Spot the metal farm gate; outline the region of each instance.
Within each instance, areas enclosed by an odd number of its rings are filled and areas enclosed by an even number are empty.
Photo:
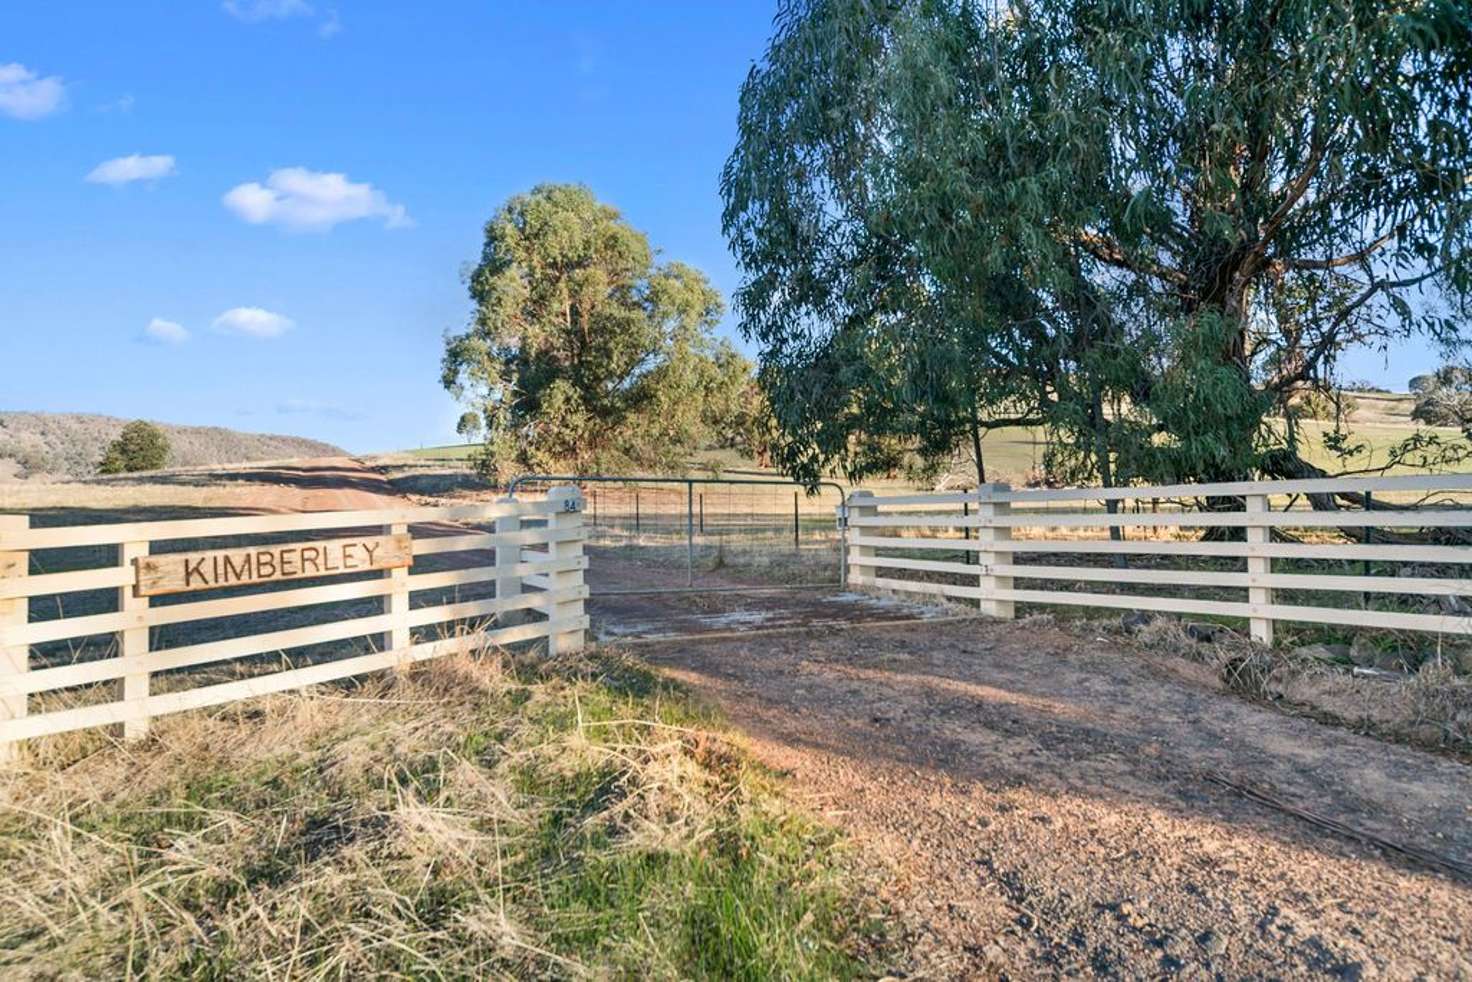
[[[536,474],[518,477],[507,486],[509,495],[556,485],[576,485],[584,490],[589,552],[608,574],[593,582],[592,595],[726,591],[839,589],[844,585],[847,545],[837,520],[844,501],[843,487],[826,481],[812,494],[795,482],[760,478],[692,477],[679,478]]]
[[[582,489],[591,628],[597,641],[647,643],[893,623],[942,616],[948,612],[935,606],[852,592],[846,586],[848,535],[840,517],[846,507],[842,487],[826,481],[812,494],[794,482],[754,477],[618,477],[583,475],[526,475],[510,483],[508,493],[571,484]]]

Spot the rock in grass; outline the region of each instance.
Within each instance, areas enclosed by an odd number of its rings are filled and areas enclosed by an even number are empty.
[[[1213,643],[1222,639],[1226,631],[1221,625],[1201,622],[1191,622],[1184,627],[1188,636],[1199,642],[1206,643]]]
[[[1472,615],[1472,604],[1464,597],[1449,594],[1437,597],[1437,604],[1441,612],[1449,615],[1462,616]]]
[[[1422,653],[1411,651],[1390,651],[1382,654],[1375,662],[1375,667],[1383,670],[1413,674],[1418,671],[1424,659]]]
[[[1135,632],[1151,624],[1156,618],[1154,614],[1144,611],[1126,611],[1120,618],[1121,627],[1130,632]]]
[[[1402,672],[1386,670],[1374,667],[1366,667],[1356,666],[1353,670],[1353,677],[1370,681],[1397,682],[1405,680],[1409,677]]]
[[[1350,645],[1315,643],[1302,646],[1294,649],[1292,654],[1298,658],[1309,659],[1330,665],[1344,665],[1352,662]]]
[[[1458,674],[1472,676],[1472,649],[1455,652],[1451,657],[1454,669]]]
[[[1355,665],[1365,667],[1374,667],[1382,652],[1380,647],[1368,637],[1364,635],[1357,635],[1350,646],[1349,657]]]
[[[1367,636],[1361,635],[1355,638],[1349,649],[1349,657],[1355,666],[1363,668],[1371,668],[1391,672],[1404,672],[1415,673],[1424,659],[1420,653],[1412,651],[1396,649],[1377,643]]]

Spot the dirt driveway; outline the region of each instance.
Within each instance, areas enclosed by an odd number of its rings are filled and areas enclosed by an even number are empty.
[[[1465,864],[1472,863],[1472,767],[1245,703],[1211,684],[1044,621],[998,624],[979,621],[641,645],[638,652],[720,704],[765,762],[790,776],[793,788],[890,867],[884,894],[901,922],[916,963],[905,968],[928,977],[1097,975],[1128,977],[1472,978],[1472,883],[1319,828],[1249,796],[1252,790],[1393,842]]]

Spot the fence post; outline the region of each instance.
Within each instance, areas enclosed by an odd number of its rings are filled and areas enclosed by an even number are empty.
[[[793,491],[793,542],[794,550],[800,550],[800,526],[799,503],[799,492]]]
[[[970,550],[969,545],[963,549],[962,564],[967,564],[971,563],[973,554]],[[963,517],[970,517],[970,504],[969,499],[962,502],[962,509]],[[972,530],[968,524],[967,526],[963,526],[963,540],[969,541],[972,537]]]
[[[979,585],[982,597],[979,605],[981,613],[1000,619],[1013,619],[1015,615],[1015,602],[996,598],[997,591],[1012,590],[1013,577],[995,575],[991,570],[997,565],[1011,565],[1013,554],[1004,550],[1011,539],[1011,526],[999,526],[992,520],[1010,514],[1010,502],[990,500],[991,495],[1010,491],[1010,485],[1001,483],[977,486],[978,505],[976,513],[981,524],[977,527],[978,561],[981,570]]]
[[[518,596],[522,593],[522,577],[506,572],[508,568],[520,563],[521,549],[520,544],[504,545],[498,544],[495,549],[495,565],[498,569],[495,581],[495,598],[502,599]],[[494,521],[494,531],[497,536],[512,535],[521,531],[523,519],[518,512],[497,517]],[[519,609],[514,611],[502,610],[496,615],[496,623],[500,626],[511,626],[525,621],[524,611]],[[515,499],[505,498],[500,503],[516,507]]]
[[[150,648],[150,630],[146,625],[126,628],[118,632],[119,657],[126,658],[145,658]],[[125,704],[144,701],[150,695],[150,677],[146,665],[142,671],[128,671],[121,679],[121,699]],[[134,613],[148,610],[150,598],[135,595],[134,583],[130,583],[118,588],[119,612]],[[124,542],[118,546],[119,566],[133,568],[138,560],[149,554],[149,542]],[[147,736],[150,721],[147,715],[126,719],[123,724],[123,738],[127,741],[139,740]]]
[[[1367,512],[1373,509],[1373,493],[1366,490],[1363,497],[1363,508]],[[1367,545],[1373,543],[1373,535],[1371,527],[1365,526],[1362,530],[1362,542]],[[1369,610],[1371,603],[1371,595],[1364,591],[1361,595],[1361,607]],[[1361,575],[1368,576],[1372,573],[1368,559],[1361,564]]]
[[[1249,545],[1249,555],[1247,559],[1247,571],[1250,578],[1270,576],[1272,569],[1272,560],[1270,556],[1253,554],[1252,545],[1267,545],[1271,540],[1271,525],[1247,526],[1245,539]],[[1274,620],[1265,614],[1250,618],[1250,633],[1253,641],[1272,646],[1274,635]],[[1266,608],[1273,603],[1273,591],[1269,586],[1249,586],[1249,602],[1251,606]],[[1264,494],[1246,495],[1245,508],[1248,513],[1262,514],[1270,511],[1268,495]]]
[[[850,570],[848,581],[856,585],[863,585],[872,581],[874,566],[865,562],[874,558],[876,554],[875,547],[856,544],[858,537],[868,533],[868,528],[854,525],[853,519],[857,517],[868,517],[877,516],[879,507],[864,500],[873,498],[872,492],[864,490],[852,492],[849,499],[847,528],[845,534],[849,547],[848,553]]]
[[[556,559],[582,557],[584,553],[583,518],[581,513],[582,499],[576,487],[552,488],[548,498],[558,506],[548,520],[548,527],[558,531],[575,530],[579,532],[577,538],[552,542],[549,547],[550,557]],[[584,630],[580,627],[571,630],[549,631],[548,642],[548,655],[580,651],[584,646]],[[584,602],[580,596],[575,599],[549,602],[546,613],[549,622],[581,618],[584,612]],[[585,581],[584,569],[579,568],[569,571],[552,573],[549,579],[551,591],[567,590],[582,586]]]
[[[384,612],[391,617],[391,628],[385,639],[386,646],[385,650],[403,652],[411,645],[411,633],[408,621],[410,597],[408,583],[410,570],[407,566],[387,570],[384,576],[394,582],[391,591],[384,598]],[[408,523],[395,523],[383,528],[387,534],[396,535],[409,534]]]
[[[0,680],[12,679],[29,671],[29,644],[9,644],[4,636],[7,630],[24,627],[28,621],[28,600],[25,596],[0,600]],[[29,552],[11,548],[4,543],[6,534],[23,532],[29,528],[29,517],[24,515],[0,515],[0,581],[28,576]],[[27,715],[28,696],[23,692],[18,694],[0,696],[0,719],[18,719]],[[19,741],[0,741],[0,763],[11,760],[16,756]]]
[[[687,586],[693,586],[694,550],[694,499],[693,482],[687,480],[687,520],[686,524],[687,564]]]

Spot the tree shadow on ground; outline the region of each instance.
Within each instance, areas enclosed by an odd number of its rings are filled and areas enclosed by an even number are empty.
[[[1359,948],[1420,950],[1433,966],[1443,966],[1469,943],[1472,881],[1315,825],[1271,801],[1329,818],[1352,830],[1472,867],[1472,769],[1453,760],[1386,743],[1243,701],[1203,677],[1188,679],[1088,636],[1040,622],[1004,624],[979,621],[655,644],[638,652],[713,699],[774,767],[792,772],[796,786],[872,837],[897,839],[928,906],[962,908],[987,890],[1089,938],[1079,946],[1095,953],[1136,943],[1146,955],[1156,941],[1121,927],[1121,898],[1154,897],[1154,916],[1191,932],[1235,932],[1244,956],[1232,969],[1250,973],[1289,964],[1325,970],[1354,963]],[[1299,932],[1290,944],[1260,926],[1269,911],[1297,909]],[[1310,930],[1337,955],[1320,959],[1303,932]],[[1073,945],[1060,925],[1048,944]]]

